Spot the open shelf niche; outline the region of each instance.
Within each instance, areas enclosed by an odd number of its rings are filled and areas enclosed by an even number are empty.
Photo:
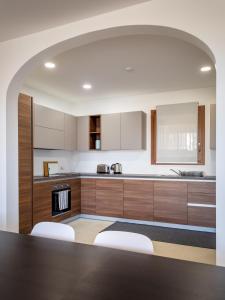
[[[89,116],[89,149],[92,150],[101,150],[101,116],[99,115]]]

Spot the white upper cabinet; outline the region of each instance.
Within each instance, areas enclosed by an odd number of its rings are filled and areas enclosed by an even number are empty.
[[[83,116],[81,117],[77,117],[77,150],[80,151],[88,151],[89,149],[89,116]]]
[[[34,122],[36,126],[38,126],[45,127],[53,129],[60,130],[64,131],[64,113],[59,111],[54,110],[40,105],[34,104]]]
[[[68,151],[74,151],[76,150],[77,138],[77,122],[76,117],[73,116],[65,113],[64,122],[65,120],[64,133],[65,142],[64,149]]]
[[[34,148],[45,149],[50,149],[63,150],[65,145],[64,136],[64,113],[45,107],[40,105],[34,104],[34,109],[33,120],[34,128],[33,132]]]
[[[104,150],[120,150],[121,148],[121,134],[120,119],[121,121],[120,113],[115,113],[113,114],[109,114],[101,115],[101,149]]]
[[[64,131],[52,129],[50,128],[38,126],[35,126],[34,129],[34,135],[33,144],[34,148],[39,149],[59,150],[63,150],[64,148]]]
[[[144,112],[140,111],[133,111],[135,112],[131,112],[121,113],[121,150],[142,150],[146,148],[146,115]]]

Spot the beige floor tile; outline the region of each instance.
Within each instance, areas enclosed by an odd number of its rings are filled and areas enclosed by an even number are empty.
[[[211,264],[216,264],[216,251],[212,249],[201,248],[168,243],[153,241],[154,249],[154,254],[160,256],[191,261],[202,263]],[[75,221],[69,224],[75,229],[76,235],[76,241],[82,243],[89,244],[93,244],[95,238],[98,233],[103,230],[107,227],[114,223],[113,222],[80,218]]]
[[[93,244],[95,238],[97,234],[112,224],[114,223],[112,222],[87,219],[80,218],[73,222],[68,225],[72,226],[75,230],[76,236],[76,241],[82,243],[89,244]]]
[[[154,254],[160,256],[178,259],[185,260],[202,263],[210,264],[215,265],[216,263],[216,251],[213,249],[211,249],[196,247],[181,245],[176,244],[153,241],[154,249]]]

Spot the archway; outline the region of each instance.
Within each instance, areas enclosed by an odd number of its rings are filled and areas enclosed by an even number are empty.
[[[6,224],[6,229],[14,231],[18,231],[18,188],[11,189],[11,186],[18,187],[18,148],[17,125],[17,100],[20,89],[24,79],[31,70],[39,63],[50,57],[52,57],[67,50],[87,44],[96,41],[112,37],[137,34],[154,34],[175,37],[186,41],[195,45],[207,53],[215,63],[215,59],[213,54],[207,45],[197,38],[185,32],[175,29],[167,27],[137,25],[139,26],[132,26],[116,27],[84,34],[73,38],[62,40],[61,42],[51,46],[30,58],[17,72],[9,85],[7,93],[7,201],[5,205],[7,217]]]

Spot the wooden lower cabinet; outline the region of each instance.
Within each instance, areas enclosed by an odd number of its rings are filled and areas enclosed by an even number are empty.
[[[191,225],[207,227],[216,227],[216,208],[214,207],[193,207],[189,206],[188,209],[188,224]]]
[[[153,196],[154,188],[154,184],[152,181],[146,180],[124,180],[124,217],[127,218],[143,220],[153,220],[153,203],[154,199]]]
[[[33,187],[33,225],[40,222],[45,221],[53,221],[57,222],[62,220],[73,216],[80,213],[80,179],[70,179],[72,180],[60,181],[52,181],[40,183],[35,183]],[[71,187],[71,210],[62,214],[63,215],[52,216],[52,191],[57,184],[69,184]]]
[[[116,217],[123,217],[123,180],[117,179],[97,179],[96,182],[96,214],[98,215]]]
[[[94,179],[81,179],[81,213],[86,214],[96,214],[96,180]]]
[[[216,207],[212,207],[216,204],[216,182],[192,182],[188,184],[188,224],[190,225],[208,227],[216,227]]]
[[[175,223],[178,224],[187,224],[187,183],[181,182],[164,181],[154,182],[154,219],[155,221]]]

